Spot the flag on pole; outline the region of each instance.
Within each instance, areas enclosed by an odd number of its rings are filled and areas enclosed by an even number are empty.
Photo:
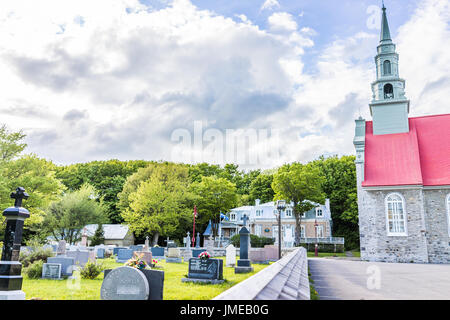
[[[228,221],[229,219],[230,218],[226,215],[222,213],[220,213],[220,219],[223,220],[221,219]]]
[[[197,217],[197,209],[195,205],[194,206],[194,214],[193,212],[194,217]]]

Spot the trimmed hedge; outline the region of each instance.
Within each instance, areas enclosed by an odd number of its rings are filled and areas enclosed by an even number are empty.
[[[333,244],[318,244],[318,252],[320,252],[333,253],[335,249],[335,245]],[[299,245],[299,246],[306,248],[307,251],[310,252],[315,252],[315,245],[314,243],[310,243],[308,244],[304,243]],[[336,252],[339,253],[343,253],[344,251],[344,245],[342,244],[336,244]]]
[[[275,241],[273,238],[261,237],[251,234],[250,235],[251,248],[262,248],[266,245],[273,245]],[[240,235],[236,233],[230,240],[231,243],[236,247],[240,247]]]

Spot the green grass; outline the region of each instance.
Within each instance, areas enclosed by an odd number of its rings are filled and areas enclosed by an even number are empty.
[[[246,274],[234,274],[234,268],[225,267],[225,261],[223,275],[226,282],[216,285],[212,285],[188,283],[182,283],[181,279],[187,276],[188,270],[188,262],[184,262],[180,264],[174,263],[166,263],[161,260],[159,264],[165,273],[163,294],[164,300],[209,300],[242,281],[260,271],[269,265],[253,264],[254,272]],[[76,287],[76,280],[67,280],[29,279],[24,275],[23,290],[26,294],[27,299],[35,298],[45,300],[100,300],[100,290],[103,279],[103,272],[95,279],[91,280],[83,279],[79,280],[79,288]],[[113,258],[98,260],[102,261],[105,269],[111,269],[124,265],[115,262]],[[219,259],[225,260],[221,256]]]

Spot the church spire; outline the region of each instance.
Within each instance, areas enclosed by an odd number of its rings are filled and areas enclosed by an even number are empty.
[[[384,2],[383,0],[382,15],[382,20],[381,31],[380,40],[381,42],[386,41],[392,41],[391,37],[390,32],[388,21],[386,13],[386,7],[384,6]]]

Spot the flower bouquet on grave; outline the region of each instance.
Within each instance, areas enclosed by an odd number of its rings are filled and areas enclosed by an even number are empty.
[[[154,268],[161,268],[163,267],[158,265],[159,261],[156,259],[152,259],[151,267]]]
[[[212,256],[206,251],[203,252],[198,255],[198,258],[202,260],[206,260],[210,258]]]
[[[127,266],[128,266],[142,270],[146,269],[148,267],[147,263],[143,260],[142,261],[143,254],[139,255],[138,255],[128,260],[125,264]]]

